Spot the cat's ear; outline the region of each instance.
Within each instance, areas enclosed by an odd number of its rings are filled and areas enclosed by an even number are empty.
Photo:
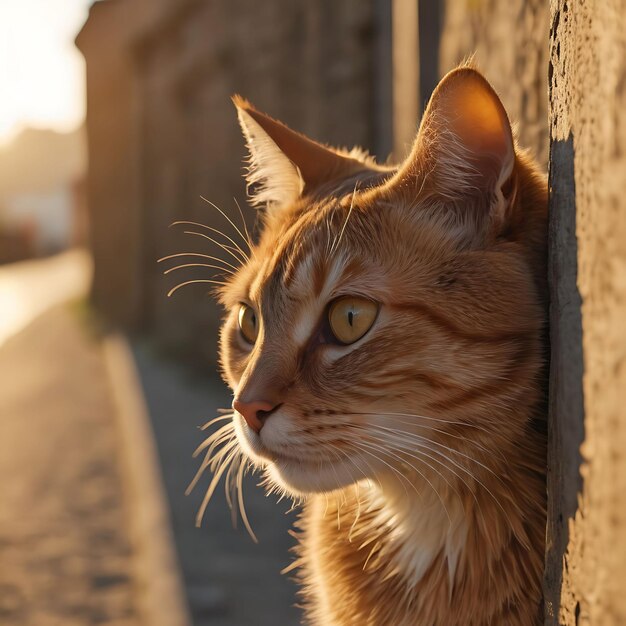
[[[258,111],[247,101],[239,96],[233,96],[233,102],[237,109],[238,117],[249,151],[249,165],[246,177],[251,204],[258,206],[266,206],[271,209],[288,205],[303,195],[324,184],[347,177],[367,167],[363,162],[339,151],[328,148],[292,130],[282,123]]]
[[[414,146],[408,158],[388,184],[388,188],[418,189],[449,203],[457,211],[467,211],[471,215],[459,215],[460,218],[469,218],[473,221],[483,221],[488,216],[492,222],[503,224],[510,199],[510,180],[515,162],[514,142],[510,125],[505,109],[491,85],[477,70],[469,67],[461,67],[447,74],[441,81],[432,96],[423,117]]]

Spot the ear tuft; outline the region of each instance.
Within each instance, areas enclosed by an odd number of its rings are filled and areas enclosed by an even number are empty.
[[[283,152],[253,116],[257,112],[247,100],[238,95],[233,95],[232,100],[237,110],[238,118],[247,146],[249,153],[248,165],[246,177],[247,186],[250,203],[254,206],[263,206],[270,208],[284,206],[294,202],[301,194],[304,188],[304,182],[297,167]]]

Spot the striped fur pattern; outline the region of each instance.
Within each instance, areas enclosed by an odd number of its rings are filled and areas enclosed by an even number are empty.
[[[299,135],[281,136],[289,130],[239,100],[240,118],[255,117],[253,136],[265,131],[263,153],[255,155],[254,176],[264,180],[264,191],[281,187],[272,177],[271,149],[285,151],[302,181],[300,195],[282,203],[278,192],[264,213],[262,231],[246,263],[236,271],[219,295],[227,312],[221,334],[222,372],[236,397],[270,398],[278,406],[256,434],[236,411],[232,420],[239,447],[266,474],[269,487],[303,501],[294,569],[299,580],[307,623],[323,626],[483,626],[492,625],[529,626],[541,621],[541,588],[545,519],[545,240],[547,191],[544,177],[530,157],[514,145],[506,114],[492,89],[476,70],[462,67],[444,78],[427,109],[413,151],[396,169],[376,166],[371,160],[328,149],[328,180],[303,162],[308,148],[291,150]],[[378,318],[363,338],[348,346],[330,342],[323,330],[330,302],[344,295],[359,295],[380,303]],[[253,306],[261,321],[255,345],[246,344],[239,332],[237,314],[241,302]],[[288,169],[282,160],[274,169]]]

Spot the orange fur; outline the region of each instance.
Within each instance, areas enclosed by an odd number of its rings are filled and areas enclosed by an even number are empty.
[[[242,99],[235,103],[255,119],[266,139],[262,154],[254,154],[257,179],[272,170],[267,160],[285,144],[302,181],[300,197],[285,204],[269,203],[262,233],[250,259],[220,293],[227,312],[221,336],[223,375],[241,402],[262,399],[278,407],[256,435],[235,411],[234,428],[243,451],[267,472],[271,485],[306,500],[299,524],[298,572],[308,622],[319,625],[529,626],[540,622],[545,516],[545,372],[546,334],[545,255],[547,190],[545,180],[532,159],[514,146],[505,112],[489,85],[474,69],[460,68],[446,77],[431,100],[411,156],[394,171],[311,142],[298,149],[299,135],[258,112]],[[378,318],[366,336],[349,346],[335,345],[324,332],[328,302],[343,294],[364,296],[380,304]],[[245,344],[238,331],[237,309],[241,301],[253,306],[262,322],[254,347]],[[323,154],[333,176],[320,177],[320,167],[296,161],[308,153]],[[279,189],[280,181],[263,179],[267,189]]]

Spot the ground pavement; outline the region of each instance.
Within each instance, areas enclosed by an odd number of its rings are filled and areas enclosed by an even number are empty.
[[[244,484],[246,510],[260,544],[254,544],[239,521],[238,528],[234,529],[221,485],[209,505],[201,528],[195,528],[195,516],[211,477],[208,473],[189,497],[183,494],[201,462],[190,455],[207,434],[197,427],[217,415],[217,408],[230,406],[231,398],[215,373],[208,368],[205,372],[193,371],[160,357],[148,345],[135,342],[134,347],[135,360],[142,382],[160,455],[164,481],[171,509],[173,529],[194,626],[294,626],[300,623],[301,612],[296,608],[295,586],[288,576],[281,575],[279,571],[293,561],[288,549],[295,543],[288,533],[295,514],[285,515],[290,503],[276,504],[276,497],[265,497],[263,489],[257,486],[260,477],[250,477]]]
[[[67,308],[57,308],[46,313],[0,347],[0,529],[0,625],[5,626],[85,626],[93,624],[124,626],[139,626],[132,576],[132,558],[119,471],[115,430],[112,425],[113,411],[99,344],[79,321],[76,312]]]
[[[195,374],[160,357],[144,344],[135,344],[134,358],[141,379],[124,380],[134,393],[117,393],[100,335],[93,331],[83,305],[59,303],[85,295],[89,279],[89,261],[84,253],[76,251],[50,259],[0,268],[0,534],[0,626],[156,626],[146,615],[146,580],[138,578],[138,564],[152,533],[137,537],[138,500],[129,488],[128,468],[134,457],[146,459],[151,455],[132,454],[132,446],[122,445],[119,395],[136,395],[140,402],[127,404],[126,411],[136,408],[136,425],[145,424],[149,439],[155,434],[160,464],[147,469],[166,485],[165,517],[171,517],[175,546],[157,546],[177,549],[194,626],[291,626],[299,623],[300,613],[295,607],[295,586],[278,572],[292,561],[287,549],[294,543],[287,533],[294,516],[284,515],[287,505],[265,497],[252,478],[246,482],[246,507],[261,544],[255,546],[242,529],[233,529],[222,491],[217,492],[207,511],[203,528],[195,529],[194,520],[209,475],[189,498],[182,495],[199,462],[190,456],[204,435],[196,428],[231,401],[214,373]],[[172,572],[155,566],[151,580],[172,578]],[[186,623],[187,612],[184,606],[177,624]],[[145,414],[144,395],[150,412]]]

